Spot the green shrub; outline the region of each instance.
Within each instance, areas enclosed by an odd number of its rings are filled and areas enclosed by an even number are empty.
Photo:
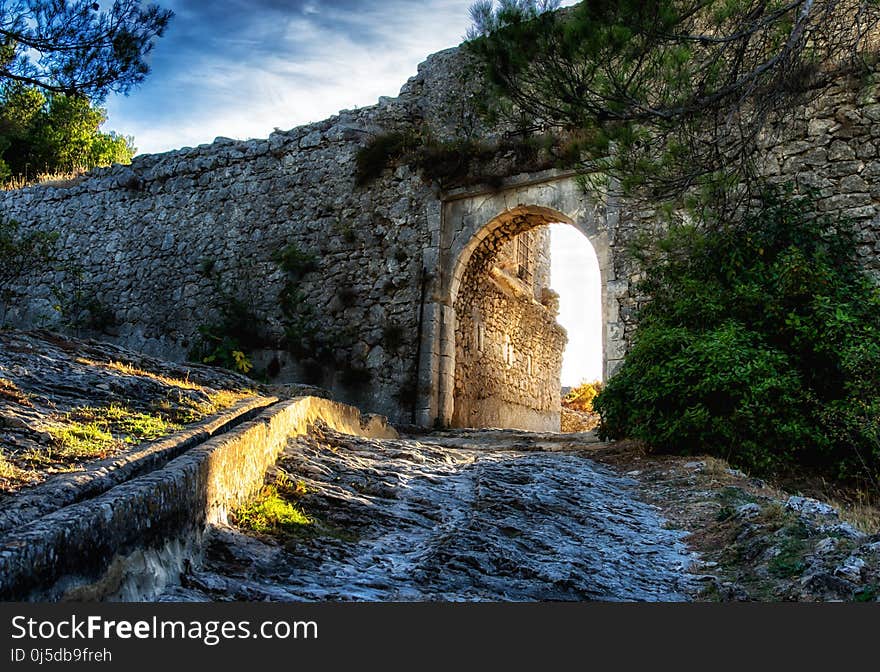
[[[272,258],[278,265],[281,270],[297,279],[306,274],[317,270],[318,266],[318,259],[314,254],[301,250],[296,243],[292,243],[279,250],[274,253]]]
[[[362,148],[356,154],[356,185],[364,186],[376,180],[386,168],[390,167],[418,145],[418,139],[414,134],[405,132],[389,132],[375,136]]]
[[[849,222],[813,215],[817,208],[810,198],[791,198],[790,193],[766,192],[752,212],[735,225],[712,222],[704,229],[675,226],[650,255],[643,255],[647,279],[642,288],[654,298],[641,312],[632,348],[623,366],[593,402],[602,419],[599,431],[604,438],[634,437],[661,451],[720,455],[738,466],[766,473],[798,466],[837,478],[876,478],[880,465],[880,290],[855,260],[855,235]]]

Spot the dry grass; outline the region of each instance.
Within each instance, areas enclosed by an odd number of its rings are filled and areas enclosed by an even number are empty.
[[[9,492],[28,483],[38,480],[37,473],[33,470],[29,470],[23,469],[10,461],[5,452],[2,445],[0,445],[0,492]]]
[[[0,400],[10,401],[19,405],[32,406],[31,402],[27,395],[20,390],[13,382],[7,379],[0,378]]]
[[[111,361],[109,362],[99,362],[85,358],[77,358],[77,363],[120,373],[127,375],[148,378],[169,386],[192,390],[204,390],[203,386],[197,384],[185,379],[174,378],[152,373],[139,368],[127,363]]]
[[[699,459],[704,462],[703,473],[706,475],[722,481],[730,480],[732,477],[730,465],[724,460],[716,457],[707,456]]]
[[[880,533],[880,507],[875,496],[872,500],[863,490],[855,493],[856,501],[843,501],[833,498],[827,499],[828,503],[836,508],[840,513],[841,519],[851,524],[857,529],[868,534],[875,534]]]
[[[789,478],[780,480],[778,484],[780,488],[792,493],[813,498],[828,503],[839,511],[841,520],[849,523],[859,530],[868,534],[880,533],[880,489],[875,485],[868,482],[856,482],[845,484],[830,482],[821,477],[800,474]]]
[[[7,191],[17,190],[38,184],[57,187],[68,187],[76,184],[81,176],[87,172],[86,168],[81,168],[70,172],[48,173],[40,173],[35,178],[27,179],[21,175],[12,177],[3,183],[0,183],[0,190]]]

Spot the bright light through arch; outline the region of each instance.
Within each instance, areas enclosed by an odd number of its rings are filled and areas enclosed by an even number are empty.
[[[584,381],[602,380],[602,333],[600,275],[597,255],[588,239],[578,230],[568,224],[554,224],[549,226],[551,234],[551,286],[560,296],[560,311],[557,320],[568,331],[568,341],[564,355],[561,379],[562,386],[575,386]]]

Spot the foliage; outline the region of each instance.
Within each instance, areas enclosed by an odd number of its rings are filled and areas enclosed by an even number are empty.
[[[356,185],[365,186],[379,177],[383,171],[418,145],[418,141],[414,134],[395,131],[374,136],[368,143],[357,152],[356,159]]]
[[[314,254],[301,250],[294,241],[273,254],[273,259],[278,265],[280,269],[294,278],[298,279],[302,276],[310,272],[317,270],[317,259]]]
[[[88,288],[85,282],[85,271],[81,266],[74,264],[60,264],[56,270],[64,271],[68,279],[68,283],[52,286],[51,291],[54,302],[52,307],[59,314],[61,327],[78,333],[83,330],[105,333],[117,324],[115,313],[98,296],[93,289]]]
[[[515,159],[519,169],[537,171],[553,167],[570,168],[579,161],[580,143],[576,133],[568,131],[542,135],[519,137],[507,137],[490,141],[480,141],[471,137],[463,137],[441,140],[420,129],[412,129],[406,132],[394,132],[374,136],[369,143],[358,151],[356,183],[363,187],[379,177],[385,169],[402,165],[407,165],[420,172],[425,179],[439,182],[445,189],[481,183],[496,184],[500,180],[495,162],[500,156]]]
[[[607,173],[617,178],[625,189],[649,188],[653,197],[673,200],[696,187],[729,194],[731,184],[751,184],[754,171],[751,161],[759,134],[773,116],[787,113],[794,102],[834,80],[843,72],[862,72],[867,57],[876,50],[880,5],[873,0],[794,0],[787,2],[756,0],[597,0],[554,12],[557,3],[528,0],[505,0],[499,3],[484,0],[473,6],[468,48],[482,63],[495,94],[493,113],[516,127],[578,129],[582,134],[580,171]]]
[[[880,289],[856,262],[854,231],[847,222],[816,215],[813,200],[767,190],[756,208],[736,223],[717,222],[709,229],[675,226],[652,252],[642,251],[647,280],[641,288],[654,298],[641,310],[632,348],[623,366],[593,402],[602,417],[601,436],[639,438],[660,451],[715,454],[737,465],[768,473],[795,465],[841,478],[875,478],[880,470]]]
[[[259,533],[287,537],[294,536],[306,526],[312,525],[314,521],[287,500],[303,495],[305,491],[301,484],[294,485],[286,477],[280,476],[274,483],[264,486],[252,502],[232,513],[232,519],[239,527]]]
[[[3,88],[0,98],[0,181],[14,175],[26,181],[34,179],[39,174],[75,173],[114,163],[129,163],[135,151],[132,138],[120,136],[113,132],[105,133],[98,129],[106,120],[106,112],[84,98],[59,94],[44,94],[37,89],[15,84]]]
[[[213,260],[203,259],[200,266],[201,272],[213,281],[215,294],[218,298],[218,318],[215,322],[199,325],[198,330],[200,337],[193,345],[189,353],[189,358],[206,364],[220,367],[247,374],[252,371],[253,365],[248,354],[251,350],[261,347],[266,343],[260,331],[260,322],[254,313],[249,302],[239,297],[235,289],[231,291],[225,289]]]
[[[245,352],[245,347],[237,337],[226,331],[229,327],[229,323],[225,321],[216,324],[199,326],[198,330],[201,339],[190,353],[191,358],[197,359],[203,363],[247,374],[252,370],[253,366],[248,356]]]
[[[51,263],[54,259],[53,247],[57,239],[57,234],[37,231],[21,234],[19,228],[19,223],[13,220],[0,217],[0,301],[6,302],[11,299],[12,290],[11,285],[21,277],[28,270]]]
[[[398,351],[406,342],[406,331],[400,324],[388,323],[383,327],[382,338],[382,342],[389,351]]]
[[[126,92],[144,79],[149,70],[147,59],[156,38],[163,34],[172,16],[172,12],[137,0],[116,0],[104,10],[93,0],[13,0],[0,2],[0,82],[16,82],[55,93],[79,95],[99,100],[111,91]]]
[[[89,457],[104,456],[122,443],[135,443],[157,439],[179,429],[179,425],[169,422],[162,416],[133,411],[125,406],[112,405],[105,407],[78,407],[67,414],[61,423],[47,428],[60,450],[62,457],[75,459]]]
[[[578,411],[589,413],[593,413],[593,400],[603,388],[603,383],[599,380],[591,382],[584,382],[570,391],[565,397],[562,402],[565,407]]]

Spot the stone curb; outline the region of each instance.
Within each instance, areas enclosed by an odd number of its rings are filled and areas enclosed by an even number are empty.
[[[64,507],[0,538],[0,600],[53,601],[66,598],[145,600],[178,578],[172,574],[145,583],[138,575],[146,551],[162,556],[170,547],[187,556],[158,560],[179,568],[198,553],[199,541],[207,524],[226,521],[228,512],[247,501],[262,487],[265,471],[273,464],[290,437],[305,433],[319,421],[338,431],[373,438],[392,438],[398,435],[382,418],[362,416],[358,409],[325,399],[303,397],[276,404],[262,412],[258,417],[185,452],[161,468],[129,480],[92,499]]]
[[[164,438],[134,447],[126,453],[85,465],[85,471],[60,474],[20,493],[10,495],[3,503],[3,508],[0,512],[0,535],[67,506],[93,498],[126,481],[162,467],[172,459],[213,436],[227,431],[239,424],[254,417],[267,407],[279,401],[274,397],[254,397],[241,400],[219,415],[193,425]]]

